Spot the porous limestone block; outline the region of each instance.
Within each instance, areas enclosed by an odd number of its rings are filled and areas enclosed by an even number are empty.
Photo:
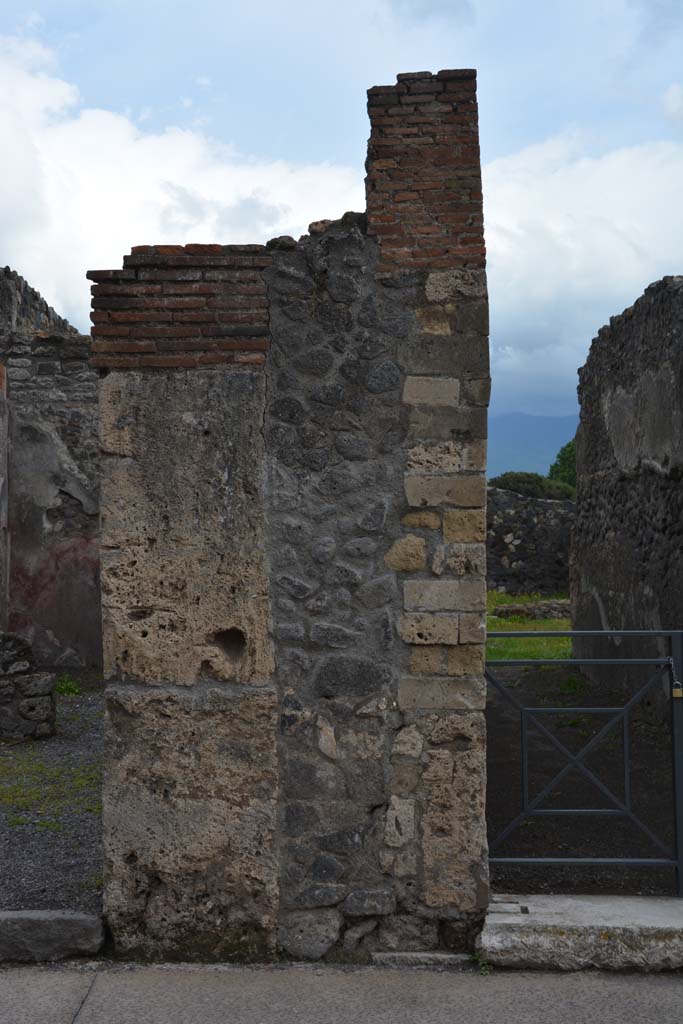
[[[484,543],[486,539],[486,512],[484,508],[474,509],[449,509],[444,512],[443,530],[445,542],[466,543]]]
[[[102,589],[105,677],[190,685],[198,681],[227,680],[259,685],[272,676],[273,664],[265,558],[265,504],[262,490],[264,451],[262,428],[266,383],[262,373],[214,368],[199,371],[111,372],[100,384],[101,438],[103,452],[102,509]]]
[[[452,677],[403,677],[399,687],[399,707],[404,710],[427,709],[441,709],[466,711],[481,710],[485,707],[486,695],[483,676],[479,675]]]
[[[411,507],[432,507],[446,505],[468,508],[482,508],[486,502],[486,480],[483,474],[461,475],[451,475],[417,474],[409,473],[403,478],[406,497]]]
[[[275,739],[278,700],[272,687],[200,686],[194,688],[122,686],[107,689],[107,736],[103,796],[105,913],[118,953],[147,959],[219,960],[268,958],[274,952],[278,898],[277,863],[274,847],[278,775]]]
[[[404,607],[408,610],[435,611],[467,611],[486,610],[486,595],[485,584],[483,580],[463,578],[461,579],[449,579],[429,580],[415,579],[404,582]]]
[[[488,900],[488,871],[485,811],[486,753],[484,715],[480,712],[442,712],[423,720],[428,739],[433,746],[427,753],[428,763],[422,778],[424,801],[421,819],[423,877],[421,898],[428,907],[438,907],[443,911],[451,905],[460,912],[475,912],[484,909]]]

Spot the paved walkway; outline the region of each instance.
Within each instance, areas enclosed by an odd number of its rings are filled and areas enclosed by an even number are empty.
[[[683,975],[618,975],[593,972],[568,974],[494,972],[490,975],[414,969],[352,968],[305,966],[242,968],[231,967],[133,966],[95,964],[52,967],[21,967],[0,969],[0,1021],[4,1024],[288,1024],[504,1024],[679,1024],[683,1017]]]

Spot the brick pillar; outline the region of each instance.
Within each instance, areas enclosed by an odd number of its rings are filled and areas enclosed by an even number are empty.
[[[277,779],[275,756],[275,701],[264,547],[263,477],[264,352],[268,345],[268,319],[262,273],[269,260],[261,246],[141,246],[125,259],[123,271],[93,272],[93,364],[105,372],[100,384],[102,468],[102,599],[108,735],[104,788],[105,912],[119,952],[153,958],[224,959],[268,956],[273,949],[277,885],[272,847]]]
[[[388,287],[413,288],[414,322],[399,344],[399,361],[405,376],[403,399],[409,418],[404,485],[408,511],[402,521],[404,532],[388,552],[388,563],[399,571],[403,587],[402,639],[409,648],[409,671],[400,682],[398,702],[408,726],[416,726],[425,743],[422,757],[426,763],[418,790],[422,864],[419,899],[443,919],[460,920],[481,910],[486,905],[488,884],[485,818],[485,742],[484,710],[486,432],[489,390],[488,361],[488,315],[475,71],[463,70],[399,75],[397,84],[368,90],[371,129],[367,165],[368,234],[378,237],[381,254],[376,276]],[[395,759],[398,783],[405,744],[402,740]]]

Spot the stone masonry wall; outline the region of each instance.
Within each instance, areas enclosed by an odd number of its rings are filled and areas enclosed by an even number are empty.
[[[152,957],[215,958],[272,956],[366,958],[372,949],[430,949],[465,946],[487,903],[483,652],[485,596],[485,445],[488,392],[487,307],[474,71],[399,76],[398,84],[369,90],[368,212],[313,224],[303,239],[276,238],[265,247],[137,246],[120,271],[94,271],[93,362],[101,371],[103,624],[109,726],[104,805],[106,913],[118,950]]]
[[[0,515],[2,519],[2,627],[28,639],[39,663],[98,666],[101,662],[101,636],[99,604],[97,374],[88,364],[90,342],[57,316],[19,276],[6,269],[0,279],[0,362],[5,382],[4,414],[0,416],[0,474],[5,480],[0,492]]]
[[[540,593],[545,594],[567,593],[569,588],[569,568],[570,542],[575,513],[575,503],[571,501],[555,501],[526,497],[500,488],[488,488],[487,501],[487,588],[514,594]]]
[[[572,553],[571,592],[575,628],[661,629],[680,628],[683,621],[683,549],[681,542],[683,519],[683,277],[666,277],[649,287],[635,304],[600,330],[592,345],[586,364],[579,372],[580,425],[577,437],[577,514]],[[611,644],[602,642],[598,656],[605,657]],[[635,655],[648,656],[641,639]],[[627,653],[622,639],[618,656]]]

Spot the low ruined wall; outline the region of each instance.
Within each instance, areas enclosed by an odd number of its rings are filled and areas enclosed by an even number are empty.
[[[20,276],[6,268],[0,277],[0,379],[3,383],[0,413],[0,570],[3,600],[0,612],[2,627],[28,639],[40,664],[101,665],[101,629],[99,608],[97,374],[88,365],[90,339],[82,337],[41,298]]]
[[[667,277],[649,287],[634,305],[601,329],[579,374],[580,423],[577,439],[577,513],[572,557],[571,590],[574,621],[576,628],[680,628],[683,621],[683,547],[681,543],[683,519],[683,277]],[[636,654],[646,656],[642,641]]]
[[[99,595],[97,374],[88,364],[91,343],[50,310],[41,298],[16,275],[6,271],[0,283],[3,305],[0,320],[0,364],[6,388],[0,406],[0,484],[0,522],[2,526],[2,626],[30,641],[39,664],[100,666],[101,662],[100,600]]]
[[[314,224],[299,242],[283,237],[263,246],[138,246],[125,258],[123,271],[93,271],[93,365],[101,369],[103,614],[108,736],[104,799],[106,915],[118,950],[158,958],[368,957],[371,949],[463,948],[487,904],[483,656],[485,597],[485,444],[488,391],[487,308],[474,72],[403,75],[397,84],[369,91],[368,212]]]
[[[510,491],[489,487],[487,493],[487,588],[514,594],[534,593],[551,594],[568,593],[570,542],[575,513],[575,504],[569,500],[559,501],[526,497]]]
[[[10,634],[0,633],[0,739],[13,741],[46,738],[55,732],[56,708],[54,693],[55,676],[51,673],[36,671],[32,652],[29,646],[22,638]]]

